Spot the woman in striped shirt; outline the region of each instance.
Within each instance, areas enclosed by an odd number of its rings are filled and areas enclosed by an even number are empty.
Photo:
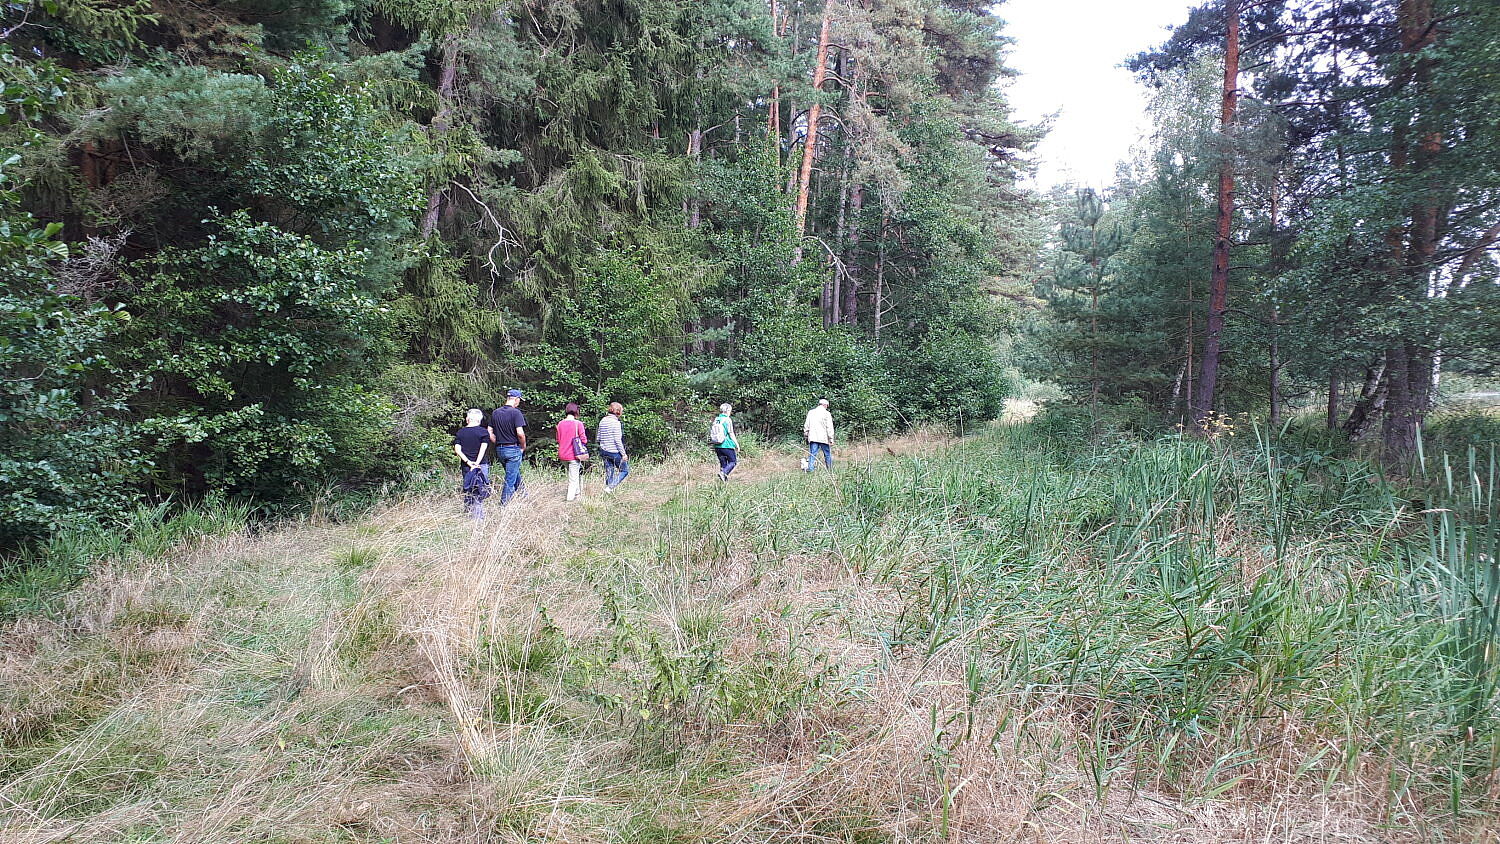
[[[618,402],[611,402],[607,414],[600,419],[597,429],[599,449],[604,461],[605,484],[604,491],[611,492],[625,479],[629,472],[628,458],[624,444],[621,418],[624,407]]]

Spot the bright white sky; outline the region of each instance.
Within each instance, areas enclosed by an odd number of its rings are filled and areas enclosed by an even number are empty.
[[[1032,124],[1056,112],[1051,134],[1039,145],[1037,186],[1043,188],[1068,180],[1103,188],[1113,180],[1116,162],[1125,158],[1145,128],[1144,93],[1130,72],[1119,66],[1125,59],[1166,39],[1169,26],[1185,21],[1188,10],[1202,0],[1005,0],[998,13],[1008,23],[1003,32],[1015,40],[1007,63],[1022,75],[1008,87],[1009,100],[1018,118]]]

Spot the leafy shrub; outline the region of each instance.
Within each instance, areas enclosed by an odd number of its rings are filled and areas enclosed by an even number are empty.
[[[220,220],[221,231],[198,249],[172,250],[136,271],[136,313],[122,357],[129,367],[152,380],[141,430],[156,445],[166,486],[200,493],[210,488],[283,499],[329,473],[354,474],[370,470],[379,457],[368,449],[393,413],[390,402],[370,387],[384,354],[388,322],[377,295],[365,289],[367,251],[360,249],[330,250],[237,211]]]
[[[576,275],[574,292],[556,303],[545,343],[515,359],[518,376],[527,386],[527,418],[536,432],[561,420],[564,405],[577,401],[590,428],[613,400],[627,405],[625,431],[627,448],[662,449],[671,440],[671,413],[682,392],[680,290],[673,290],[666,277],[654,273],[642,256],[630,250],[608,250],[595,255]]]
[[[900,373],[895,385],[911,418],[956,424],[997,418],[1003,410],[1004,402],[1015,386],[984,339],[963,328],[950,328],[932,332],[916,348],[901,348],[887,353],[887,366],[892,373]]]
[[[862,435],[886,433],[896,427],[883,363],[867,341],[842,328],[825,329],[815,324],[816,316],[811,311],[762,320],[741,345],[742,357],[734,367],[737,404],[745,410],[746,424],[776,434],[799,433],[807,411],[822,398],[829,398],[841,432]]]
[[[0,549],[14,547],[19,541],[44,537],[55,530],[111,520],[133,499],[130,483],[142,473],[142,455],[133,447],[128,424],[118,418],[124,380],[103,354],[126,314],[24,284],[26,270],[40,270],[38,256],[50,247],[50,232],[21,223],[22,230],[0,239],[0,273],[8,279],[0,289]]]
[[[3,87],[7,151],[0,152],[0,553],[62,529],[79,529],[120,518],[132,498],[131,482],[142,472],[142,456],[134,449],[128,425],[119,416],[130,382],[107,358],[108,347],[129,314],[58,290],[52,266],[69,255],[66,245],[56,240],[61,224],[44,224],[19,209],[19,196],[9,185],[5,170],[19,164],[38,136],[32,124],[47,114],[61,97],[68,76],[51,62],[19,63],[6,45],[0,45],[0,83]]]

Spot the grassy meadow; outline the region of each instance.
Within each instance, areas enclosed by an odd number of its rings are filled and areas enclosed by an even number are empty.
[[[839,450],[837,473],[799,474],[795,453],[770,449],[748,459],[729,485],[714,484],[707,455],[640,467],[614,496],[602,496],[595,473],[581,505],[565,506],[557,480],[533,476],[528,499],[472,528],[451,495],[405,497],[348,524],[313,518],[253,534],[200,530],[174,550],[118,548],[90,579],[62,594],[35,593],[0,626],[0,842],[319,842],[1494,841],[1500,788],[1500,640],[1494,455],[1474,449],[1429,459],[1419,482],[1392,483],[1368,464],[1301,441],[1114,438],[1095,447],[1068,416],[1050,415],[957,440],[931,433]]]

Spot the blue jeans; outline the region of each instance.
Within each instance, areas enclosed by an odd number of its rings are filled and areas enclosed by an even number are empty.
[[[473,520],[482,520],[484,516],[484,500],[490,496],[490,466],[486,464],[481,464],[472,476],[466,470],[464,478],[465,484],[463,488],[464,500],[468,513]]]
[[[717,455],[720,467],[720,472],[727,477],[733,470],[737,464],[737,450],[732,448],[716,447],[715,451]]]
[[[815,442],[809,442],[808,466],[807,471],[811,471],[816,467],[817,455],[821,451],[824,460],[824,464],[826,468],[831,470],[833,465],[832,461],[831,448],[830,444]]]
[[[501,498],[502,506],[508,503],[515,494],[521,490],[523,486],[521,474],[522,450],[518,445],[502,445],[497,448],[497,456],[503,464],[505,478]]]
[[[608,451],[600,449],[604,464],[604,479],[606,489],[615,489],[629,474],[629,462],[622,453]]]

